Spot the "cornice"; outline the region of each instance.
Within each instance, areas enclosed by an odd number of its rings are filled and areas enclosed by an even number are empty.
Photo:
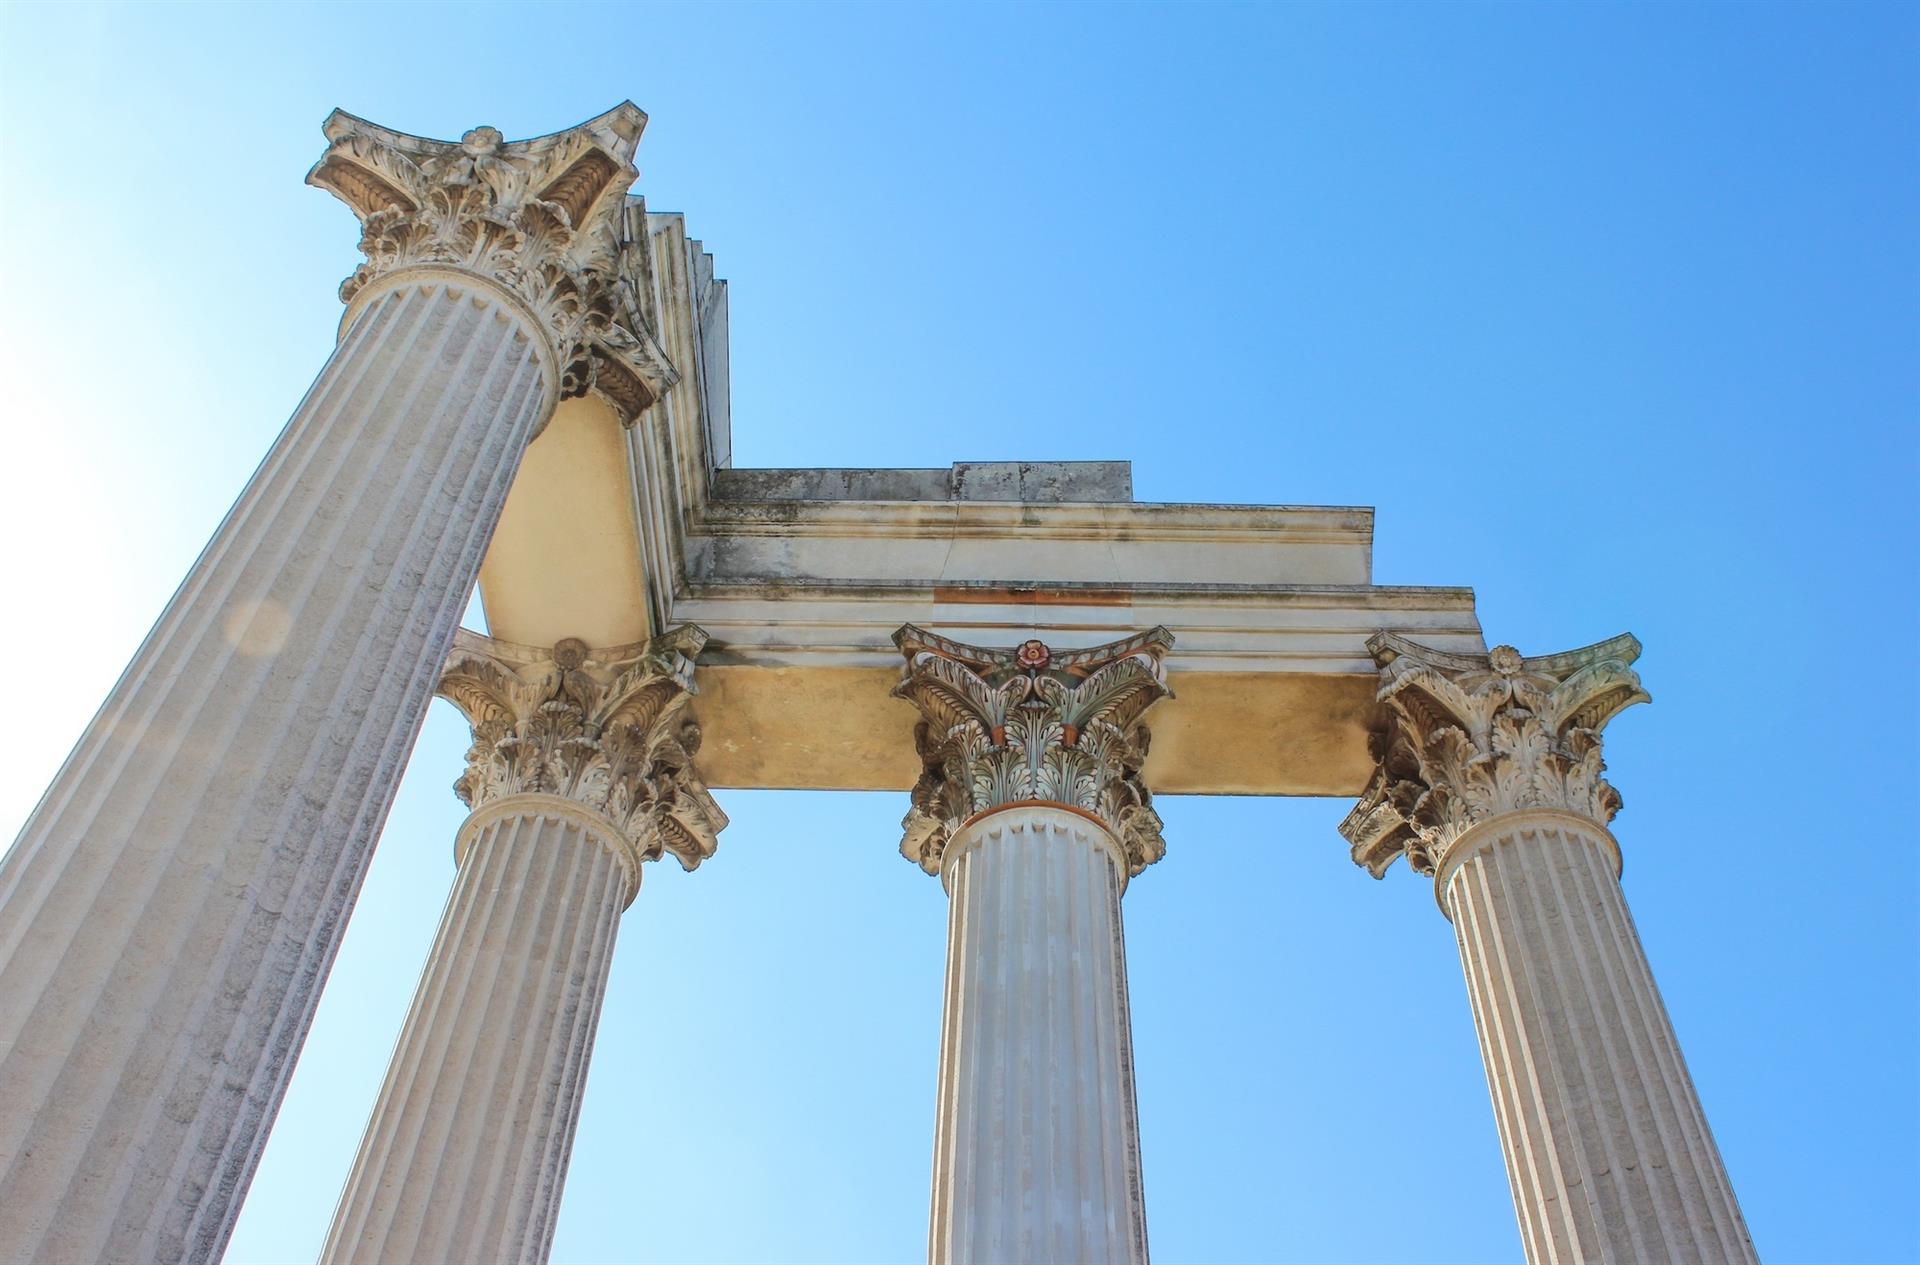
[[[686,530],[692,535],[869,537],[876,536],[924,537],[931,532],[962,538],[1043,538],[1105,540],[1123,530],[1127,539],[1189,541],[1199,538],[1222,543],[1346,543],[1366,547],[1371,541],[1374,511],[1366,507],[1249,506],[1127,502],[1030,503],[983,501],[830,501],[808,500],[738,501],[704,499],[687,513]]]
[[[1479,644],[1471,589],[1433,586],[1380,587],[1368,584],[1374,511],[1366,507],[1153,504],[1125,501],[1019,503],[961,499],[894,500],[738,499],[714,493],[715,441],[727,452],[727,400],[708,398],[707,363],[726,364],[725,323],[712,324],[714,305],[724,306],[724,283],[714,279],[712,260],[677,215],[653,214],[647,220],[654,245],[654,293],[664,345],[676,360],[701,365],[652,408],[646,425],[628,429],[629,469],[652,614],[657,626],[693,619],[713,629],[717,638],[709,662],[873,662],[890,630],[905,621],[955,627],[1006,628],[998,613],[1025,605],[1037,608],[1025,621],[1097,632],[1177,620],[1181,629],[1244,631],[1283,650],[1249,649],[1215,655],[1194,643],[1182,647],[1181,664],[1197,653],[1259,669],[1360,674],[1372,671],[1363,643],[1383,625],[1455,643]],[[1059,567],[1038,565],[1028,577],[1017,574],[1019,556],[992,581],[936,574],[892,575],[828,570],[831,550],[864,539],[875,541],[1052,543],[1087,550],[1106,540],[1136,542],[1164,551],[1222,544],[1216,579],[1061,581]],[[758,549],[792,541],[811,551],[806,565],[758,564]],[[1311,575],[1306,583],[1265,583],[1262,571]],[[1303,550],[1299,565],[1264,554],[1268,546]],[[1139,575],[1156,565],[1150,560],[1135,564]]]
[[[731,601],[804,592],[812,596],[860,601],[918,600],[927,601],[957,600],[955,596],[971,592],[993,595],[1013,594],[1016,601],[1043,593],[1049,605],[1072,605],[1075,595],[1086,596],[1093,605],[1111,604],[1107,599],[1116,595],[1162,603],[1196,602],[1310,607],[1331,610],[1350,610],[1377,607],[1474,611],[1475,590],[1462,586],[1403,586],[1126,581],[914,579],[829,579],[801,576],[687,577],[681,593],[688,598]]]

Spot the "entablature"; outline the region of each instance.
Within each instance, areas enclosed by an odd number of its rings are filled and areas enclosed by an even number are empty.
[[[733,467],[726,348],[727,287],[677,214],[645,214],[649,312],[679,379],[627,429],[592,401],[568,401],[529,452],[482,574],[482,596],[494,636],[538,646],[577,636],[591,644],[637,642],[677,624],[698,624],[712,635],[701,659],[704,776],[716,787],[906,790],[916,779],[912,710],[889,697],[900,670],[892,633],[906,623],[974,644],[1014,644],[1033,636],[1063,649],[1090,647],[1164,624],[1176,638],[1165,665],[1176,696],[1158,707],[1146,774],[1161,793],[1357,795],[1372,772],[1366,737],[1376,713],[1376,670],[1365,643],[1383,629],[1464,654],[1484,651],[1470,589],[1377,587],[1371,583],[1372,510],[1364,508],[1136,503],[1127,462],[962,462],[942,470],[742,469]]]

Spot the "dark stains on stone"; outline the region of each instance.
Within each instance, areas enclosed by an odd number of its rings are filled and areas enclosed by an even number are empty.
[[[721,469],[714,472],[713,499],[731,502],[829,501],[988,502],[1036,504],[1095,503],[1123,504],[1132,502],[1131,466],[1125,461],[1092,461],[1084,462],[959,462],[947,469],[841,469],[819,468]]]

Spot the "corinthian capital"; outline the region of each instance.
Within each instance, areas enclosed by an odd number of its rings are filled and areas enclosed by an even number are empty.
[[[920,709],[915,741],[923,766],[904,825],[902,853],[930,873],[938,873],[948,840],[965,820],[996,808],[1019,803],[1053,803],[1086,813],[1103,823],[1125,849],[1132,875],[1165,854],[1160,821],[1140,774],[1151,736],[1140,718],[1151,704],[1170,695],[1162,662],[1174,639],[1164,627],[1088,650],[1054,651],[1035,639],[1010,650],[960,644],[907,625],[893,636],[906,658],[903,679],[892,693]]]
[[[379,279],[409,268],[431,266],[476,275],[508,291],[525,305],[547,333],[560,370],[562,399],[597,389],[630,421],[678,378],[641,318],[640,292],[646,276],[644,210],[625,194],[637,175],[632,159],[647,117],[629,102],[567,131],[510,143],[493,127],[472,128],[456,144],[391,131],[336,109],[323,126],[330,146],[307,180],[335,194],[360,217],[365,261],[341,286],[346,303]]]
[[[474,736],[465,771],[453,789],[474,811],[516,794],[546,794],[570,799],[610,819],[643,861],[671,852],[689,871],[712,854],[728,820],[695,772],[693,758],[700,744],[700,729],[690,707],[695,659],[707,638],[698,627],[684,626],[641,645],[594,652],[572,638],[548,650],[519,646],[460,630],[437,692],[465,714]]]
[[[1642,648],[1630,634],[1566,653],[1527,658],[1505,645],[1479,656],[1440,651],[1382,632],[1367,644],[1381,671],[1379,694],[1386,722],[1372,737],[1377,771],[1358,804],[1340,826],[1356,861],[1377,877],[1401,854],[1417,872],[1433,874],[1456,839],[1473,825],[1504,813],[1530,809],[1555,810],[1585,816],[1605,827],[1621,806],[1621,797],[1602,776],[1601,729],[1623,709],[1648,698],[1631,666]]]

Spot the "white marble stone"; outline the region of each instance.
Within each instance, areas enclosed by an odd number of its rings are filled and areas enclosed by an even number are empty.
[[[1494,819],[1463,836],[1451,853],[1442,896],[1453,921],[1527,1257],[1532,1262],[1704,1262],[1753,1265],[1757,1258],[1617,880],[1617,847],[1602,826],[1569,813],[1515,812]]]
[[[322,1253],[322,1264],[411,1262],[415,1265],[536,1265],[548,1255],[621,912],[638,884],[638,869],[613,822],[559,796],[523,795],[500,801],[472,817],[462,834],[463,859],[422,979]]]
[[[1087,816],[1062,807],[1036,805],[1001,809],[965,827],[947,844],[944,876],[951,898],[929,1253],[932,1262],[1078,1262],[1144,1265],[1147,1247],[1121,908],[1126,876],[1123,848],[1110,832]]]
[[[1163,665],[1173,639],[1163,627],[1083,650],[1056,650],[1033,638],[1010,650],[962,644],[907,625],[894,638],[906,661],[895,695],[919,709],[915,748],[923,768],[903,825],[902,854],[945,883],[951,899],[929,1250],[936,1265],[1013,1261],[1146,1263],[1147,1247],[1121,905],[1128,880],[1164,854],[1161,823],[1139,771],[1151,741],[1142,714],[1169,695]]]
[[[548,1256],[621,912],[638,892],[643,863],[670,852],[689,870],[713,854],[726,819],[692,769],[700,731],[689,704],[703,631],[681,627],[649,642],[594,652],[575,638],[543,651],[460,630],[439,690],[467,716],[475,739],[456,791],[473,810],[457,837],[459,871],[421,981],[337,1210],[322,1258],[324,1265],[477,1262],[540,1265]]]
[[[717,736],[702,765],[714,787],[904,790],[915,778],[911,715],[885,697],[898,663],[890,635],[905,622],[969,642],[1010,644],[1031,635],[1058,646],[1094,646],[1158,624],[1181,631],[1167,668],[1180,696],[1157,708],[1148,777],[1162,793],[1352,796],[1371,773],[1366,737],[1375,706],[1367,639],[1382,628],[1458,651],[1484,651],[1470,589],[1374,585],[1371,567],[1374,513],[1366,508],[1135,503],[1126,463],[959,463],[949,470],[734,470],[727,385],[727,286],[679,214],[647,213],[648,268],[635,284],[669,360],[685,372],[620,437],[625,460],[608,460],[606,433],[559,417],[524,470],[480,583],[495,634],[533,645],[600,630],[639,637],[640,586],[655,628],[697,623],[726,648],[703,668],[702,715]],[[554,529],[594,543],[559,556],[540,547]]]
[[[209,1261],[220,1253],[243,1196],[399,777],[523,454],[562,396],[596,391],[630,419],[675,377],[624,296],[625,193],[644,116],[629,104],[567,131],[514,144],[481,127],[452,144],[397,133],[337,112],[325,124],[328,148],[308,179],[343,199],[360,219],[363,262],[340,290],[348,305],[339,346],[0,865],[0,1245],[18,1261]]]
[[[1454,926],[1527,1259],[1534,1265],[1578,1263],[1752,1265],[1752,1244],[1618,883],[1621,852],[1608,827],[1622,800],[1603,775],[1601,730],[1619,711],[1648,698],[1631,666],[1641,649],[1630,635],[1562,654],[1528,658],[1503,645],[1484,655],[1459,655],[1382,633],[1368,644],[1379,662],[1384,722],[1374,745],[1378,766],[1369,790],[1341,827],[1358,861],[1378,877],[1398,857],[1435,878],[1435,896]]]
[[[0,1239],[9,1260],[53,1262],[211,1260],[230,1228],[522,450],[554,405],[553,373],[519,308],[485,284],[431,276],[385,283],[361,304],[337,351],[0,864]]]

